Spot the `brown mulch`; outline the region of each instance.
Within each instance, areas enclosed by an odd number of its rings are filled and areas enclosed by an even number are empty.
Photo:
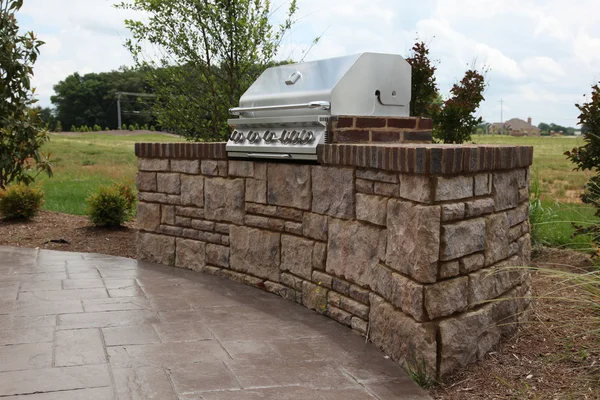
[[[442,382],[429,393],[436,399],[463,400],[472,399],[600,399],[600,342],[599,337],[585,332],[599,329],[600,311],[568,299],[588,299],[585,291],[568,283],[561,277],[540,271],[532,273],[533,298],[529,323],[486,355],[485,359],[444,378]],[[41,212],[29,222],[9,222],[0,220],[0,245],[40,248],[65,251],[88,252],[135,258],[135,222],[130,222],[122,229],[110,230],[91,227],[86,217],[50,212]],[[567,250],[541,249],[534,255],[534,266],[543,269],[582,273],[594,271],[590,258],[583,254]],[[69,243],[56,243],[49,240],[62,240]]]
[[[46,249],[64,251],[96,253],[132,258],[136,258],[135,237],[136,230],[134,221],[127,223],[125,227],[114,229],[98,228],[91,226],[87,217],[53,212],[42,211],[28,222],[18,221],[5,221],[0,218],[0,245]]]

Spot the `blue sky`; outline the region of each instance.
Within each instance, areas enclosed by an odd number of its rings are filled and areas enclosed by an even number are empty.
[[[489,85],[479,113],[487,122],[498,122],[500,118],[500,100],[503,100],[504,119],[532,117],[534,125],[544,121],[575,127],[578,113],[574,104],[583,101],[592,84],[600,79],[600,2],[595,0],[430,0],[298,0],[300,20],[284,41],[279,57],[312,60],[366,51],[385,52],[407,55],[417,36],[430,44],[432,58],[439,60],[437,76],[443,94],[447,94],[452,84],[461,78],[468,65],[489,66],[487,77]],[[22,29],[35,31],[46,44],[36,67],[34,80],[41,105],[49,105],[53,85],[70,74],[109,71],[123,65],[132,65],[132,59],[121,44],[129,36],[122,20],[137,16],[112,7],[114,0],[26,0],[19,16]],[[287,5],[287,0],[273,0],[273,4],[282,8],[273,16],[276,23]],[[322,35],[320,42],[305,54],[314,38]]]

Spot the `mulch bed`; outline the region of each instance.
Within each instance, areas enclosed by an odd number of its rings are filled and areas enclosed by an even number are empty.
[[[534,298],[530,323],[487,354],[484,360],[467,367],[444,379],[430,394],[436,399],[462,400],[481,399],[600,399],[600,348],[598,336],[585,333],[599,328],[600,312],[583,306],[572,299],[586,299],[586,293],[580,288],[565,283],[564,279],[535,271],[532,276]],[[9,222],[0,220],[0,245],[40,248],[65,251],[88,252],[135,258],[135,222],[128,223],[124,228],[112,230],[91,227],[87,217],[50,212],[41,212],[29,222]],[[550,249],[541,249],[534,257],[535,267],[581,273],[593,270],[592,264],[588,256],[573,251]]]

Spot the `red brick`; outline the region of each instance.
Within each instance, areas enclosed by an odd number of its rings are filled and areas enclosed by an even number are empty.
[[[400,140],[400,132],[396,131],[372,131],[371,134],[372,142],[399,142]]]
[[[366,130],[346,130],[344,131],[334,131],[333,136],[333,143],[365,143],[369,141],[369,132]]]
[[[418,119],[414,117],[410,117],[408,118],[388,118],[387,121],[387,126],[388,128],[411,129],[415,129],[417,126],[417,121]]]
[[[431,131],[408,131],[403,133],[403,141],[406,142],[416,141],[423,142],[431,142],[432,140],[432,135]]]
[[[428,118],[419,118],[419,121],[418,128],[424,130],[432,130],[433,128],[433,123],[432,119]]]
[[[354,127],[354,117],[339,117],[337,124],[337,128],[350,128]]]
[[[386,126],[386,120],[385,118],[369,117],[356,117],[356,127],[359,128],[382,128]]]

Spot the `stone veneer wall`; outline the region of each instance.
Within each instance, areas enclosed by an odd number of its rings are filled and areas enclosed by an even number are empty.
[[[527,270],[505,267],[527,265],[531,259],[528,214],[528,169],[532,159],[532,147],[413,145],[388,146],[339,144],[319,146],[319,165],[308,165],[226,160],[225,144],[180,143],[176,144],[135,144],[139,159],[138,252],[139,259],[220,275],[262,288],[326,315],[366,336],[389,356],[401,362],[411,355],[424,360],[439,376],[483,357],[505,334],[512,332],[527,315],[531,283]]]

